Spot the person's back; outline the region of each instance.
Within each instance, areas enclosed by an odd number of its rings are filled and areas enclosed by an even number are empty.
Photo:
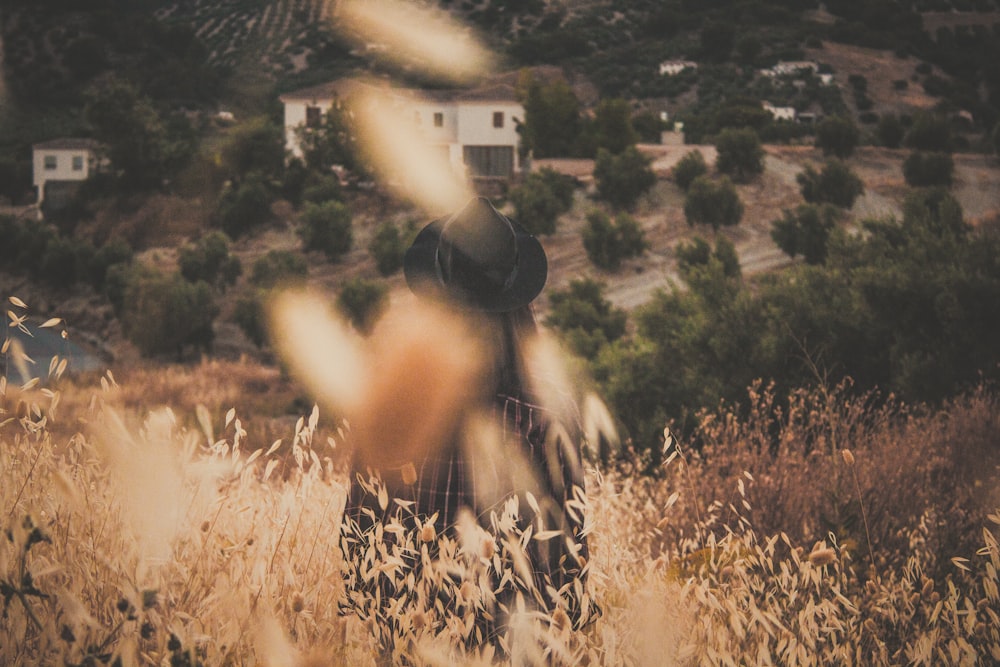
[[[477,367],[475,387],[455,403],[435,443],[389,462],[361,451],[352,468],[350,493],[340,533],[345,565],[345,612],[373,619],[384,656],[400,659],[422,640],[442,640],[444,633],[469,648],[487,647],[499,656],[510,652],[507,618],[519,608],[545,613],[550,623],[584,625],[598,610],[586,593],[587,542],[584,531],[585,497],[578,417],[545,409],[524,350],[538,330],[530,305],[544,285],[547,267],[541,244],[484,199],[476,199],[452,217],[434,221],[422,230],[405,256],[405,274],[412,291],[422,299],[462,313],[474,345],[486,361]],[[364,451],[391,443],[369,442]],[[423,382],[435,383],[432,369]],[[391,413],[376,418],[393,420]]]

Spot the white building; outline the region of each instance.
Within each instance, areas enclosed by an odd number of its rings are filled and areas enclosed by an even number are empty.
[[[785,120],[788,121],[795,121],[797,117],[797,113],[795,108],[790,106],[775,107],[765,100],[762,104],[763,108],[771,114],[773,119],[777,121]]]
[[[72,188],[88,178],[97,167],[97,151],[99,143],[92,139],[70,138],[61,138],[33,144],[33,182],[37,192],[37,202],[40,206],[46,197],[47,190]]]
[[[510,178],[522,170],[518,153],[519,136],[516,125],[524,119],[524,107],[518,102],[513,87],[508,84],[497,84],[478,88],[436,91],[385,87],[379,92],[388,93],[405,118],[412,118],[420,134],[430,146],[445,152],[451,165],[460,173],[467,173],[476,178]],[[286,146],[291,154],[298,157],[302,155],[298,132],[321,126],[326,111],[337,105],[344,103],[370,85],[351,80],[342,80],[288,93],[279,97],[283,104]]]
[[[763,70],[760,72],[766,76],[779,76],[794,75],[804,71],[808,71],[814,74],[818,73],[819,69],[818,64],[812,61],[781,61],[768,70]]]
[[[692,61],[672,60],[660,63],[659,68],[659,74],[662,76],[676,76],[686,69],[698,69],[698,64]]]

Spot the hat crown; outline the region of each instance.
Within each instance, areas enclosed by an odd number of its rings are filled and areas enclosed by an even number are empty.
[[[477,293],[483,290],[498,290],[506,288],[516,276],[518,253],[516,233],[508,219],[499,213],[486,198],[476,198],[445,222],[438,242],[437,259],[439,275],[444,284],[455,289]]]
[[[504,312],[525,306],[537,296],[545,284],[547,273],[547,261],[542,244],[515,221],[499,213],[486,198],[479,197],[470,201],[454,215],[430,221],[417,235],[405,254],[403,268],[407,283],[417,295],[450,299],[460,306],[487,312]]]

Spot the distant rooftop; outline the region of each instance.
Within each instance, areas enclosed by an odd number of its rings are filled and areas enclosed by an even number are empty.
[[[90,138],[57,138],[33,144],[33,149],[38,150],[94,150],[100,145],[97,140]]]
[[[514,87],[506,82],[493,82],[470,88],[434,89],[396,88],[380,82],[370,83],[352,79],[342,79],[281,94],[280,100],[286,103],[292,101],[308,101],[338,98],[346,98],[363,91],[379,91],[442,101],[517,101]]]

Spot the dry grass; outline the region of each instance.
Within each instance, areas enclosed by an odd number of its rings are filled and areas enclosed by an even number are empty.
[[[854,395],[847,389],[795,393],[784,402],[760,386],[751,390],[746,419],[725,408],[703,420],[700,454],[683,442],[657,476],[638,476],[624,467],[590,475],[591,591],[605,614],[583,632],[572,632],[557,612],[550,619],[527,608],[511,622],[510,643],[519,664],[985,664],[1000,660],[999,502],[996,484],[1000,412],[996,395],[980,388],[937,413]],[[233,398],[224,387],[193,379],[188,387],[155,386],[149,376],[135,375],[120,385],[107,376],[92,388],[64,386],[62,393],[3,389],[6,413],[0,414],[0,500],[6,537],[0,540],[0,664],[93,664],[265,665],[374,664],[373,626],[336,615],[343,584],[337,530],[346,489],[329,439],[322,436],[319,411],[289,426],[282,445],[252,439],[238,414],[198,408]],[[401,607],[395,620],[414,642],[396,648],[414,663],[438,665],[484,661],[461,641],[465,618],[451,606],[436,610]],[[455,582],[455,599],[478,600],[491,593],[477,584],[504,548],[480,536],[474,559],[459,555],[471,542],[441,546],[466,576]],[[178,406],[136,414],[127,396],[144,391],[144,381],[162,402]],[[517,576],[516,550],[511,551],[510,567]]]

